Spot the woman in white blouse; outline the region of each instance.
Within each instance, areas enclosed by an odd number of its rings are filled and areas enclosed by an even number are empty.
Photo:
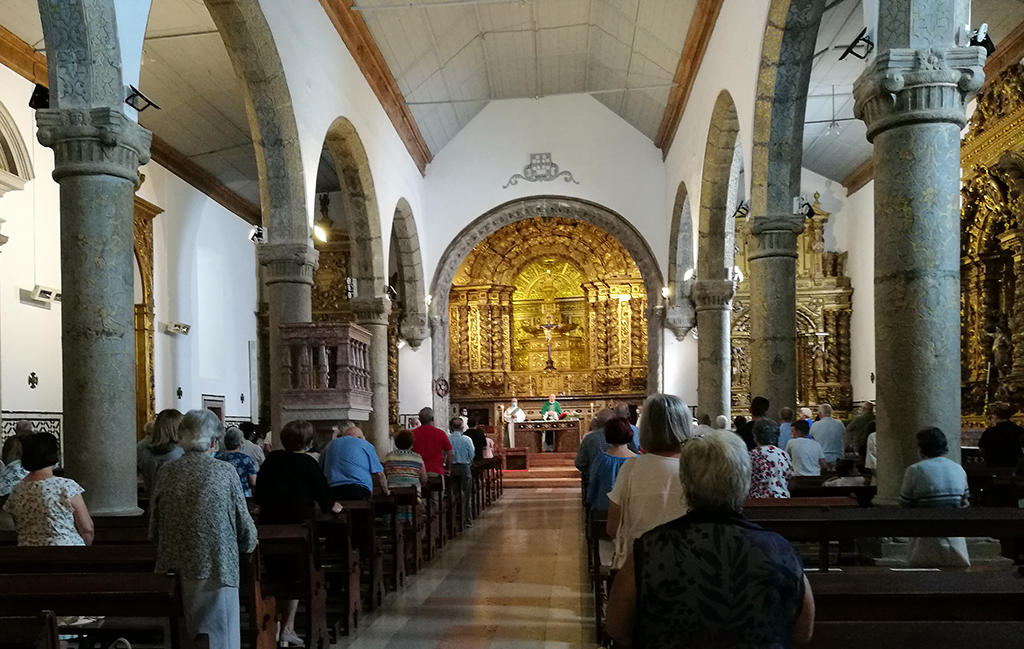
[[[626,462],[622,467],[609,497],[607,532],[614,539],[613,568],[620,568],[631,551],[633,542],[647,531],[684,515],[687,509],[679,477],[679,456],[683,442],[690,437],[692,416],[689,407],[677,397],[665,393],[649,396],[643,406],[643,418],[639,428],[640,443],[645,453]]]

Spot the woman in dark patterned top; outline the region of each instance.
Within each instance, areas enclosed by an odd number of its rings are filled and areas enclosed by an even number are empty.
[[[680,457],[680,477],[690,510],[686,515],[649,531],[635,542],[633,552],[615,578],[608,606],[607,630],[617,642],[637,648],[660,649],[683,646],[694,649],[783,649],[810,641],[814,618],[814,600],[798,554],[789,541],[748,521],[741,512],[751,479],[751,458],[742,439],[728,431],[715,431],[703,437],[686,441]]]
[[[282,524],[301,523],[314,520],[315,514],[314,505],[318,504],[322,512],[341,512],[341,505],[332,502],[327,481],[316,460],[305,452],[308,437],[304,421],[294,421],[285,425],[279,436],[284,449],[270,452],[256,477],[254,501],[260,506],[259,520],[260,524]],[[287,646],[302,646],[303,642],[297,635],[294,629],[298,600],[290,600],[285,603],[279,641]],[[287,578],[294,578],[303,567],[292,562],[283,563],[267,561],[267,571]]]

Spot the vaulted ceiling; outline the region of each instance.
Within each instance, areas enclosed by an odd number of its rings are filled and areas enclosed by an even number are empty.
[[[587,92],[653,140],[663,117],[697,0],[580,0],[440,2],[436,0],[358,0],[352,7],[361,12],[431,151],[434,155],[491,100]]]

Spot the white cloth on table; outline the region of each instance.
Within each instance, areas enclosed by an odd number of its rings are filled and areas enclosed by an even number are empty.
[[[240,625],[241,625],[238,588],[223,585],[215,579],[203,579],[197,580],[182,578],[182,587],[185,627],[186,631],[184,641],[186,647],[195,648],[202,646],[194,640],[198,634],[206,634],[209,639],[209,647],[219,649],[240,649]]]
[[[634,541],[648,531],[684,515],[687,509],[679,477],[679,459],[651,454],[645,454],[626,461],[620,469],[615,483],[608,496],[610,501],[621,507],[620,521],[614,541],[612,568],[621,568],[632,549]]]

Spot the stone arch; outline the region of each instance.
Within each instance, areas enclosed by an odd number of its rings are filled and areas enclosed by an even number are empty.
[[[245,107],[253,139],[259,177],[261,209],[269,243],[308,243],[310,236],[303,168],[297,127],[288,85],[272,32],[258,0],[203,0],[223,40],[236,73],[241,80]]]
[[[446,391],[437,389],[438,379],[448,382],[450,369],[450,348],[447,323],[450,290],[456,274],[463,261],[478,244],[503,227],[516,222],[535,217],[565,217],[585,222],[604,230],[616,238],[626,249],[641,272],[646,292],[656,305],[664,282],[660,267],[648,243],[636,228],[621,215],[597,203],[571,197],[543,195],[513,200],[493,208],[474,220],[455,236],[442,255],[435,270],[431,285],[430,321],[432,346],[432,375],[435,383],[434,408],[439,413],[447,413],[449,401]],[[664,308],[659,305],[648,308],[648,364],[649,370],[648,392],[660,392],[662,383],[662,342],[661,331],[664,325]]]
[[[734,250],[734,212],[737,187],[737,162],[742,163],[742,153],[738,146],[739,138],[739,126],[735,104],[727,90],[723,90],[718,96],[712,112],[704,159],[700,199],[699,228],[699,243],[697,261],[697,275],[700,280],[727,280],[733,264]]]
[[[379,212],[367,154],[356,129],[348,119],[339,116],[329,127],[323,143],[333,163],[341,187],[343,224],[348,231],[352,242],[351,272],[357,283],[358,296],[363,298],[380,297],[385,294],[386,282]]]
[[[693,227],[690,202],[685,182],[679,182],[672,211],[668,272],[669,306],[666,315],[666,324],[674,333],[678,339],[682,340],[695,324],[695,313],[691,297],[694,266]]]
[[[25,183],[34,178],[34,170],[28,149],[12,117],[4,105],[0,101],[0,196],[9,191],[14,191],[22,189]]]
[[[423,275],[422,258],[415,220],[408,202],[403,197],[396,205],[391,233],[389,252],[389,260],[393,260],[401,286],[397,287],[402,300],[403,312],[399,328],[400,336],[406,340],[413,349],[418,349],[423,340],[427,337],[427,323],[425,293],[425,284]]]

